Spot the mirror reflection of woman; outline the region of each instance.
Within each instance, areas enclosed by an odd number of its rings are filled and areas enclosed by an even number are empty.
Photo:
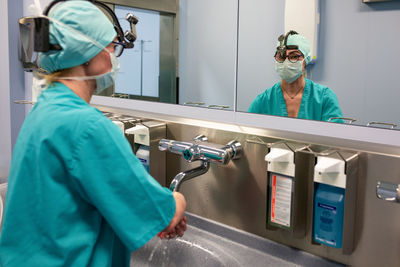
[[[296,118],[337,122],[344,122],[340,119],[330,119],[333,118],[343,117],[337,98],[334,92],[326,86],[318,84],[310,80],[305,78],[305,67],[311,62],[311,57],[309,41],[303,36],[294,31],[290,31],[285,36],[280,35],[278,45],[274,56],[275,62],[275,69],[282,80],[260,94],[255,98],[248,109],[248,112]]]

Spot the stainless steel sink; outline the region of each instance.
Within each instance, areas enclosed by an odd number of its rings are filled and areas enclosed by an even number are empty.
[[[253,267],[260,266],[322,266],[326,267],[333,266],[343,266],[343,265],[323,259],[303,251],[291,248],[257,236],[202,218],[192,214],[187,214],[189,223],[188,228],[183,237],[171,240],[160,240],[157,236],[140,249],[132,253],[131,258],[131,266],[189,266],[193,267],[198,266],[224,266],[228,267],[243,266],[249,266]]]

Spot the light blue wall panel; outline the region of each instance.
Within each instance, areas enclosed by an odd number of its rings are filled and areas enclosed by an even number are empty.
[[[189,101],[203,101],[208,105],[212,104],[227,105],[233,110],[235,83],[236,61],[237,11],[237,1],[227,0],[205,0],[201,1],[195,0],[181,0],[179,3],[179,75],[180,79],[179,92],[179,104]]]
[[[279,0],[248,0],[246,1],[240,1],[239,39],[238,52],[238,60],[237,107],[239,111],[246,111],[254,97],[269,87],[279,79],[279,77],[274,70],[275,62],[273,57],[276,49],[277,37],[284,32],[284,11],[285,1]]]
[[[8,56],[8,42],[0,42],[0,58],[3,58],[0,62],[0,69],[3,71],[0,71],[0,123],[1,127],[0,134],[0,183],[6,177],[8,176],[9,168],[11,157],[11,136],[10,113],[10,93],[8,63],[9,63]],[[8,27],[7,0],[1,0],[0,3],[1,8],[0,11],[0,32],[1,36],[8,36]]]
[[[14,146],[20,129],[25,118],[26,111],[24,106],[26,105],[14,104],[15,100],[25,99],[25,92],[24,73],[19,60],[18,59],[19,54],[18,47],[19,38],[18,31],[19,33],[18,19],[23,16],[23,7],[21,4],[22,1],[8,1],[8,28],[9,32],[8,37],[8,42],[9,48],[8,52],[9,62],[10,96],[11,128],[11,133],[12,147]]]

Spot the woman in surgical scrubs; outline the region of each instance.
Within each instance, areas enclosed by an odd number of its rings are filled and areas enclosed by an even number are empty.
[[[308,40],[303,36],[294,31],[290,31],[285,36],[281,35],[275,55],[275,68],[282,80],[257,96],[253,101],[248,109],[248,112],[288,117],[314,120],[338,122],[343,122],[343,119],[336,119],[343,117],[336,95],[332,90],[325,86],[316,83],[304,77],[305,67],[311,60],[310,46]]]
[[[148,173],[132,152],[128,142],[119,128],[89,103],[93,93],[112,85],[118,66],[114,27],[100,9],[88,1],[64,1],[50,9],[50,42],[58,45],[63,49],[40,54],[40,66],[52,75],[46,77],[52,82],[40,96],[22,126],[13,153],[3,226],[0,238],[0,266],[129,266],[130,252],[139,248],[156,235],[169,238],[182,235],[186,228],[186,219],[183,215],[186,205],[183,195],[160,186]]]

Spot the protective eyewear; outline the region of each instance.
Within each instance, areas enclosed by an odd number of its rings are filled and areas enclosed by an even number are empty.
[[[285,35],[280,35],[278,38],[279,45],[278,46],[276,52],[274,56],[277,62],[282,62],[286,59],[287,55],[287,50],[299,49],[297,45],[288,45],[287,42],[289,36],[292,35],[299,34],[295,31],[291,30]],[[291,61],[289,58],[289,61],[294,62],[298,61],[293,58],[295,61]],[[277,60],[277,56],[279,54],[278,58]]]
[[[281,63],[285,61],[286,57],[290,62],[294,63],[300,60],[304,59],[304,57],[302,53],[297,51],[292,51],[294,52],[291,52],[287,55],[283,55],[282,57],[281,53],[277,52],[275,53],[274,57],[276,61],[277,62]]]
[[[121,56],[126,46],[124,43],[118,42],[113,41],[112,43],[114,44],[114,52],[116,56],[117,57]]]

